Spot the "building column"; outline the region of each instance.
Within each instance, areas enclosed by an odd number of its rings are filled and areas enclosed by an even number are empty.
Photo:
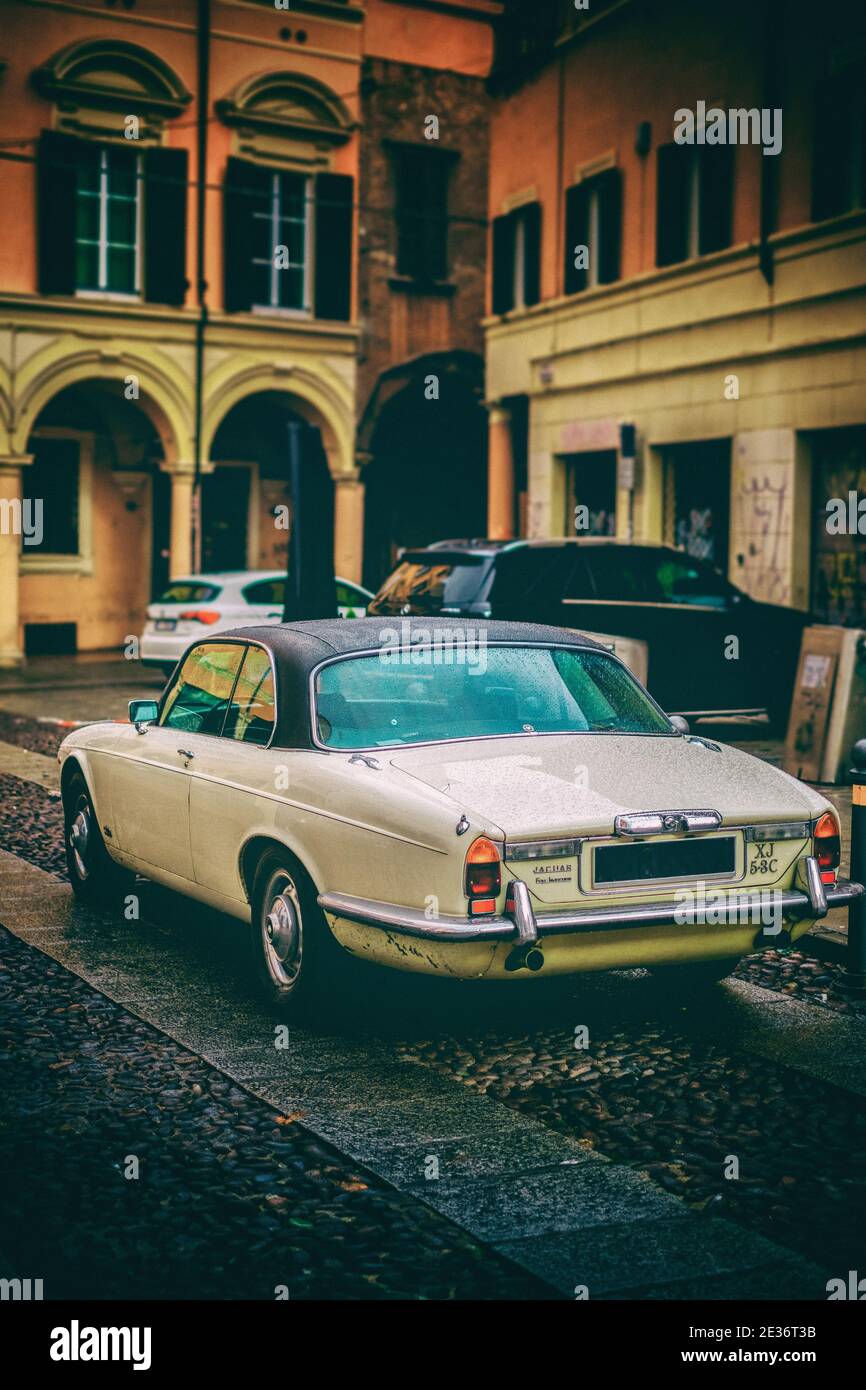
[[[194,475],[191,470],[171,471],[170,555],[169,572],[171,579],[193,573],[192,525]]]
[[[23,648],[20,615],[20,567],[22,524],[23,468],[32,461],[32,455],[22,456],[0,456],[0,668],[19,666],[23,660]]]
[[[489,432],[488,451],[488,513],[487,536],[495,540],[512,539],[515,533],[514,514],[515,509],[514,470],[510,411],[503,406],[494,405],[489,408],[488,427]]]
[[[365,486],[360,479],[360,469],[334,474],[334,571],[344,579],[360,583],[362,572]]]

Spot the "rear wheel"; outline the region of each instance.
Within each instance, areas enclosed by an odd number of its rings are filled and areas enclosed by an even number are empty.
[[[63,794],[64,818],[64,838],[68,873],[73,892],[78,899],[91,905],[119,907],[124,893],[133,880],[133,875],[115,862],[107,851],[84,776],[79,770],[71,776]]]
[[[275,849],[264,852],[257,867],[253,883],[250,949],[252,973],[259,992],[269,1001],[287,1012],[300,1013],[333,997],[345,982],[349,960],[334,938],[317,901],[316,889],[303,867],[289,852]]]

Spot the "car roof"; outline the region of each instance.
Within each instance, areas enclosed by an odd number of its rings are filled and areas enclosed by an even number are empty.
[[[308,684],[311,671],[324,661],[343,655],[381,652],[386,645],[435,641],[436,631],[483,633],[486,643],[536,643],[608,651],[603,645],[574,630],[538,624],[488,620],[439,617],[414,617],[389,620],[383,617],[311,620],[288,623],[243,625],[214,635],[212,639],[202,638],[198,641],[250,640],[266,648],[271,653],[278,679],[276,746],[290,748],[313,748],[308,707]]]
[[[425,546],[407,547],[403,555],[418,555],[430,552],[461,552],[491,555],[509,550],[531,548],[562,548],[568,546],[623,546],[635,549],[676,550],[675,547],[652,541],[637,541],[615,536],[578,536],[572,537],[539,537],[504,540],[482,539],[459,539],[438,541]]]

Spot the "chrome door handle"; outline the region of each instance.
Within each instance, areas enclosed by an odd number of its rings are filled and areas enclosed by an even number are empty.
[[[194,758],[194,752],[180,748],[178,748],[177,751],[180,755],[189,760]]]

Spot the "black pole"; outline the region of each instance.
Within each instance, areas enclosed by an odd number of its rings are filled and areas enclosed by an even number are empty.
[[[853,882],[866,883],[866,739],[861,739],[854,746],[852,753],[852,792],[850,877]],[[859,997],[866,997],[866,895],[861,895],[850,902],[848,922],[848,954],[846,980],[846,989]]]
[[[205,254],[210,45],[210,0],[197,0],[197,66],[198,70],[196,228],[196,288],[198,312],[195,337],[195,355],[194,506],[197,510],[196,531],[199,553],[201,548],[201,496],[203,385],[205,342],[208,314],[207,301],[207,282],[205,276]],[[197,566],[201,557],[193,553],[193,569]]]

